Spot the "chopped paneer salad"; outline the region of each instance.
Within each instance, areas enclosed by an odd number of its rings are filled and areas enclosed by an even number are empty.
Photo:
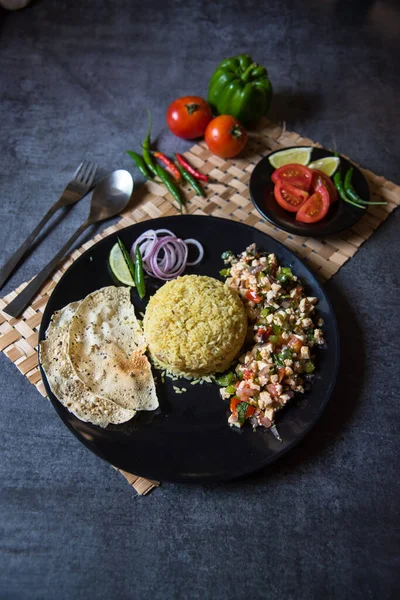
[[[229,251],[222,255],[226,268],[219,273],[227,278],[225,283],[238,292],[245,304],[250,324],[250,337],[247,351],[240,356],[236,369],[217,378],[222,398],[230,400],[230,413],[229,422],[231,426],[241,427],[248,418],[254,428],[260,426],[271,428],[278,438],[274,422],[275,413],[289,402],[296,392],[302,393],[312,380],[315,369],[313,347],[325,345],[322,328],[323,321],[315,316],[316,297],[306,297],[301,283],[289,267],[280,266],[275,255],[258,252],[254,243],[236,257]]]

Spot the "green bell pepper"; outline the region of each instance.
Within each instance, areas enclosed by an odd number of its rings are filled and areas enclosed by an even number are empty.
[[[222,61],[212,76],[209,84],[208,101],[215,114],[228,114],[235,117],[246,127],[253,126],[267,113],[272,96],[272,86],[266,69],[256,63],[247,55],[239,55],[239,56]]]

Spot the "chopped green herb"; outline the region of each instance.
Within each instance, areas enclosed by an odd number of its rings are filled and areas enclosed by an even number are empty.
[[[223,252],[221,256],[221,257],[223,260],[227,260],[229,258],[233,256],[233,255],[232,251],[228,250],[224,252]]]
[[[223,269],[219,271],[219,274],[224,277],[228,277],[230,273],[230,269],[228,268],[224,269]]]
[[[277,324],[272,324],[272,328],[274,335],[278,335],[280,334],[282,329],[281,326],[275,325]]]
[[[236,408],[237,410],[239,424],[243,425],[246,419],[246,414],[248,406],[248,403],[244,402],[239,403]]]
[[[284,361],[288,359],[291,359],[292,355],[292,351],[288,348],[284,348],[279,354],[273,354],[273,361],[279,366],[284,366]]]
[[[315,366],[313,362],[311,361],[309,361],[305,363],[304,368],[304,372],[309,373],[309,374],[314,372],[315,370]]]

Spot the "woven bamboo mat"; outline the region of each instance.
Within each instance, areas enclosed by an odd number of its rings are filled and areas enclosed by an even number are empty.
[[[368,181],[373,199],[387,201],[387,206],[370,206],[358,224],[344,233],[324,239],[294,236],[280,230],[263,220],[249,199],[248,184],[252,170],[261,157],[276,149],[296,145],[320,145],[294,132],[285,131],[280,125],[264,120],[258,131],[251,136],[244,157],[230,160],[223,160],[210,153],[203,142],[195,145],[185,154],[189,161],[211,177],[213,182],[206,186],[207,198],[196,197],[191,189],[187,191],[187,212],[191,214],[209,215],[241,221],[257,228],[283,243],[308,263],[324,282],[335,274],[345,262],[351,258],[374,231],[400,203],[400,187],[366,169],[361,169]],[[45,392],[38,366],[37,352],[38,332],[43,312],[50,295],[63,273],[83,252],[104,237],[133,223],[158,217],[174,215],[178,212],[169,193],[162,186],[150,181],[135,192],[137,202],[130,203],[135,207],[123,214],[119,222],[104,231],[72,253],[43,288],[32,304],[18,320],[1,311],[27,283],[23,284],[0,301],[0,350],[14,363],[17,368],[37,389],[45,397]],[[120,471],[139,494],[145,494],[155,487],[158,483]]]

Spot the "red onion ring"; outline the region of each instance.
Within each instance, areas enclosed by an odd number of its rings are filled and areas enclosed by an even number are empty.
[[[162,229],[154,230],[150,229],[140,235],[134,243],[131,249],[131,255],[134,260],[136,249],[138,246],[142,256],[143,266],[144,270],[147,274],[159,279],[166,281],[173,279],[181,275],[187,266],[195,266],[204,258],[204,250],[200,242],[194,239],[183,240],[177,237],[169,229]],[[188,262],[188,244],[194,245],[200,254],[195,261]]]

